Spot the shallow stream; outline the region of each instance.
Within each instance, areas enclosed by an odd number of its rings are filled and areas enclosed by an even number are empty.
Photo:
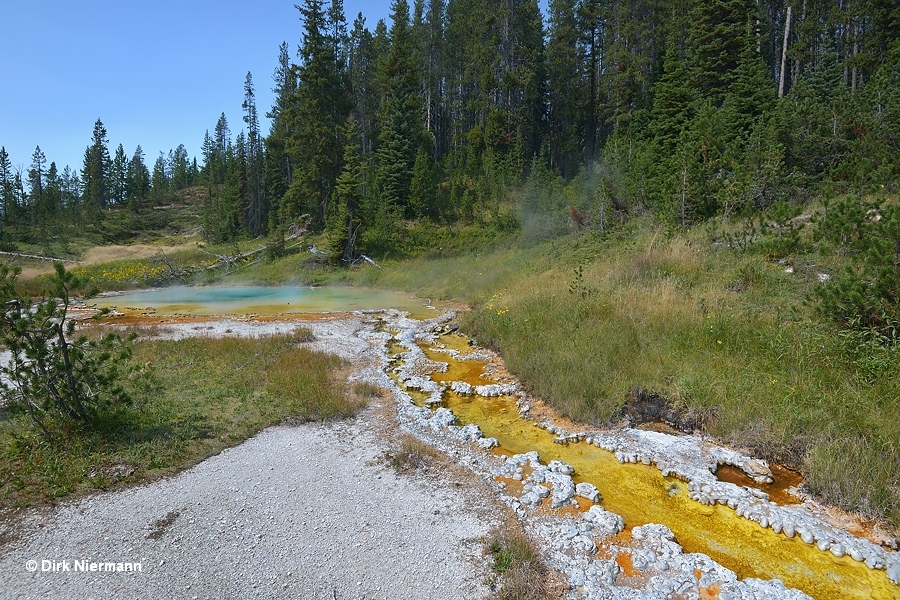
[[[501,445],[494,452],[509,455],[537,450],[543,464],[555,458],[575,467],[574,481],[593,483],[602,494],[601,506],[625,518],[626,529],[615,542],[627,546],[631,528],[648,523],[660,523],[672,530],[685,552],[699,552],[707,555],[744,578],[779,579],[789,586],[803,591],[818,600],[837,598],[894,599],[900,597],[900,588],[889,581],[884,570],[873,570],[847,556],[837,557],[805,543],[798,537],[790,538],[737,515],[735,511],[720,504],[709,507],[689,498],[686,483],[674,477],[664,477],[656,466],[618,462],[613,453],[583,442],[560,444],[554,442],[554,436],[519,414],[516,398],[509,396],[488,397],[456,394],[448,389],[443,392],[443,405],[453,411],[461,425],[477,424],[486,437],[495,437]],[[446,371],[432,373],[431,378],[437,382],[462,381],[477,386],[496,382],[482,376],[489,363],[477,360],[458,360],[445,349],[457,350],[464,355],[471,351],[466,338],[452,334],[441,336],[438,345],[419,344],[430,360],[449,364]],[[800,502],[785,489],[800,480],[788,470],[775,468],[775,484],[760,487],[779,505]],[[726,470],[722,478],[741,480],[741,474]],[[521,484],[513,480],[502,482],[511,488]]]

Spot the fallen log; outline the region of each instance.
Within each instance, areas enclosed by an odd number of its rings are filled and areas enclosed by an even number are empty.
[[[34,259],[51,262],[55,262],[76,263],[76,260],[53,257],[48,257],[46,256],[29,254],[16,252],[0,251],[0,255],[4,255],[22,258]]]
[[[264,245],[248,252],[243,252],[239,251],[231,255],[223,255],[210,252],[206,250],[198,243],[198,250],[204,253],[217,258],[216,262],[206,267],[205,270],[209,271],[217,269],[224,266],[228,266],[237,269],[240,263],[243,263],[268,249],[271,245]],[[308,230],[308,226],[310,219],[309,215],[305,214],[300,217],[302,223],[298,224],[291,224],[288,230],[288,236],[284,237],[284,242],[293,241],[303,236]],[[253,264],[259,260],[257,259],[250,263]]]

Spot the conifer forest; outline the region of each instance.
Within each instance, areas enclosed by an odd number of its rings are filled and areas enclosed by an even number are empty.
[[[491,234],[531,228],[538,238],[591,216],[601,226],[617,215],[651,212],[675,226],[687,227],[715,216],[742,217],[774,207],[790,214],[811,197],[897,190],[900,164],[900,6],[888,0],[551,0],[544,15],[536,0],[402,0],[394,0],[389,22],[367,23],[363,13],[348,19],[341,0],[304,0],[298,7],[297,40],[283,42],[273,60],[275,101],[272,107],[257,107],[253,74],[243,82],[242,123],[229,123],[224,113],[203,136],[201,157],[189,157],[183,144],[153,159],[140,149],[110,148],[106,128],[98,118],[82,165],[60,167],[37,146],[27,168],[14,168],[5,149],[0,148],[0,206],[5,247],[27,237],[76,228],[115,238],[124,232],[102,228],[111,209],[140,215],[192,185],[209,190],[203,202],[203,236],[213,242],[281,234],[302,218],[327,236],[334,261],[352,262],[359,255],[413,254],[439,228],[466,227]],[[536,183],[579,181],[586,192],[550,201]],[[268,133],[260,129],[260,109],[272,122]]]

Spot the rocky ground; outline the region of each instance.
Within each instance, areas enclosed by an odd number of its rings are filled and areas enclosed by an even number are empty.
[[[702,554],[685,554],[666,526],[647,525],[631,530],[627,586],[613,544],[598,554],[597,541],[616,535],[624,526],[621,518],[596,504],[583,514],[538,512],[541,503],[565,507],[575,496],[598,501],[596,487],[572,482],[570,466],[559,462],[542,463],[536,452],[505,458],[487,452],[495,443],[475,426],[457,427],[449,410],[421,408],[386,373],[390,334],[406,351],[398,379],[437,399],[441,391],[418,368],[427,362],[416,342],[445,329],[449,317],[421,323],[392,312],[364,314],[302,323],[314,331],[316,348],[353,359],[357,367],[352,377],[380,385],[390,392],[352,421],[271,429],[173,478],[129,490],[72,501],[52,510],[31,512],[19,526],[19,540],[0,547],[1,598],[234,598],[477,598],[489,595],[483,535],[515,514],[540,547],[548,564],[566,577],[572,598],[807,598],[777,581],[743,580]],[[716,481],[709,464],[730,463],[757,477],[766,478],[766,466],[731,451],[706,447],[700,438],[624,430],[604,434],[564,431],[548,422],[542,425],[562,440],[575,438],[613,451],[620,462],[645,462],[688,481],[691,498],[706,504],[724,503],[760,525],[795,535],[834,554],[847,554],[900,579],[900,560],[875,544],[859,541],[798,509],[776,506],[752,491]],[[398,476],[382,459],[396,442],[398,428],[437,447],[449,461],[441,477]],[[152,333],[170,337],[205,335],[259,335],[296,327],[296,322],[232,320],[162,325]],[[103,562],[141,562],[142,573],[44,572],[45,560]],[[453,383],[458,392],[492,395],[514,391],[514,383],[469,389]],[[523,480],[522,494],[512,494],[495,484],[497,476]],[[27,560],[38,561],[36,572],[27,571]]]

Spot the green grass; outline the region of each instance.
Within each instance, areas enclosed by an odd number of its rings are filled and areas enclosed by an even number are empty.
[[[369,284],[400,288],[426,296],[469,301],[474,309],[462,318],[463,329],[478,342],[500,351],[508,368],[532,391],[550,402],[558,411],[585,424],[602,425],[616,422],[628,394],[636,385],[657,392],[678,408],[707,415],[706,434],[751,453],[802,469],[808,488],[825,500],[869,517],[887,518],[900,525],[900,403],[900,348],[884,348],[860,336],[841,332],[815,315],[810,298],[819,270],[831,270],[838,260],[833,255],[797,254],[780,263],[764,253],[729,248],[710,227],[676,234],[640,217],[607,236],[588,233],[526,249],[514,247],[438,260],[422,259],[386,264],[384,271],[366,270],[354,275]]]
[[[493,575],[489,577],[486,583],[494,590],[499,600],[543,600],[557,596],[551,592],[546,578],[547,570],[543,564],[537,551],[529,539],[520,532],[506,529],[495,529],[489,534],[486,545],[492,557],[492,565]]]
[[[32,506],[70,494],[156,478],[182,469],[243,440],[270,425],[351,416],[364,402],[369,390],[345,391],[341,370],[346,366],[337,357],[311,352],[297,344],[298,336],[286,335],[249,339],[228,338],[220,339],[195,338],[178,341],[144,341],[136,344],[134,361],[144,366],[144,375],[130,381],[135,402],[130,409],[111,414],[89,429],[61,429],[50,441],[33,428],[24,416],[0,415],[0,507]]]

